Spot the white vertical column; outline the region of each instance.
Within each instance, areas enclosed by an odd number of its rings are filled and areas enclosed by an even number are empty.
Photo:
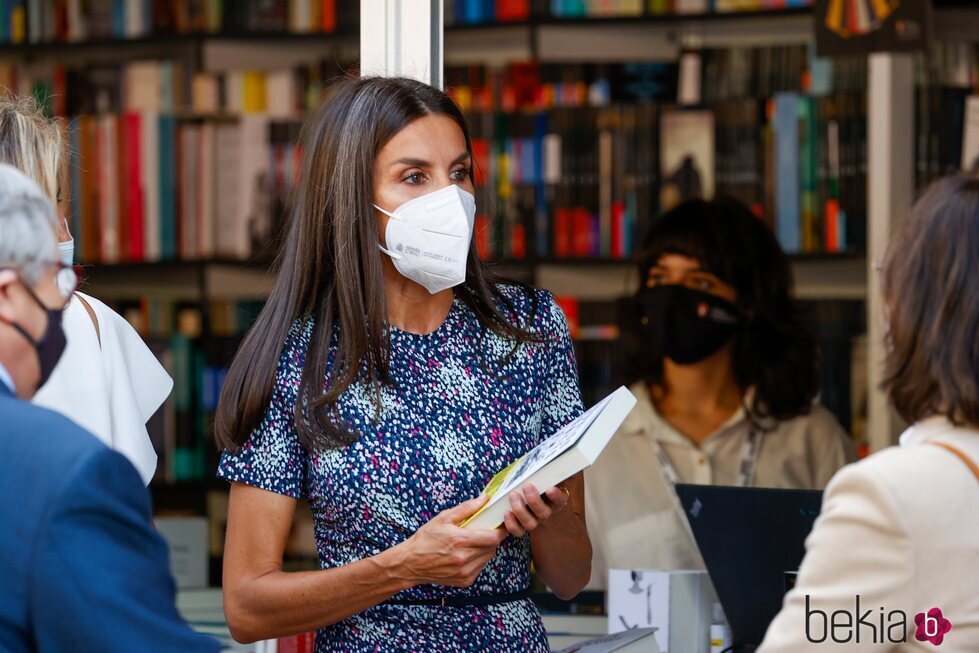
[[[401,76],[414,78],[438,88],[443,88],[443,0],[361,0],[360,50],[361,54],[361,75]]]
[[[867,431],[870,448],[875,451],[894,444],[902,426],[900,419],[889,406],[886,394],[880,390],[886,351],[884,341],[885,322],[881,290],[881,272],[875,268],[883,260],[892,230],[905,216],[914,200],[914,72],[912,54],[875,53],[869,56],[868,132],[868,302],[868,414]]]

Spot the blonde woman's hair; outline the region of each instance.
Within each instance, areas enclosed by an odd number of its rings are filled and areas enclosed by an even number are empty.
[[[39,104],[33,97],[18,98],[2,97],[0,101],[0,163],[6,163],[19,169],[38,184],[56,207],[62,190],[66,192],[67,154],[59,120],[45,117]]]

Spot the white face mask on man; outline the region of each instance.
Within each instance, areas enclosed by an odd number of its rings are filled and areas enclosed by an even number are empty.
[[[466,277],[466,266],[474,225],[476,206],[474,196],[454,184],[406,202],[390,213],[375,204],[375,208],[390,217],[385,232],[386,248],[379,244],[380,249],[389,256],[399,273],[423,286],[432,294],[463,283]]]

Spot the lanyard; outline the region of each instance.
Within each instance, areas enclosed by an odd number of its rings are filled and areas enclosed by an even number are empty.
[[[762,430],[752,421],[743,446],[738,475],[738,487],[747,487],[753,484],[762,437]],[[661,475],[671,494],[676,508],[679,512],[683,524],[692,540],[696,542],[687,519],[683,505],[676,491],[676,485],[682,482],[674,466],[658,441],[653,438],[652,443],[659,464]]]

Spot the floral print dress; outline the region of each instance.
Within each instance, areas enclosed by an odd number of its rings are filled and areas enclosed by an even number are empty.
[[[545,342],[523,344],[508,358],[514,344],[483,329],[475,314],[457,297],[441,327],[423,336],[390,327],[390,384],[383,386],[379,397],[363,378],[352,384],[336,403],[340,416],[360,437],[342,448],[306,452],[297,440],[294,412],[302,365],[312,333],[312,323],[296,323],[280,357],[272,399],[261,425],[239,451],[223,453],[217,476],[309,502],[313,517],[316,542],[322,569],[334,568],[372,556],[399,543],[440,512],[478,495],[494,474],[579,415],[583,410],[571,341],[565,317],[549,293],[507,285],[499,287],[512,302],[511,320],[547,337]],[[549,651],[539,612],[529,599],[485,606],[455,607],[381,604],[317,632],[316,653],[447,652],[461,651],[538,653]],[[529,585],[530,539],[509,536],[469,589],[420,584],[391,598],[403,600],[508,594],[524,591]],[[337,335],[333,333],[329,361],[336,355]]]

